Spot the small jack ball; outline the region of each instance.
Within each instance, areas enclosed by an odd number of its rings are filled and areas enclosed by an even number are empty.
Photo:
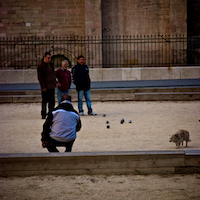
[[[107,114],[103,114],[103,117],[107,116],[105,115]]]
[[[107,125],[109,122],[110,121],[106,121]]]
[[[130,121],[129,119],[129,123],[132,123],[131,119]]]
[[[108,124],[107,126],[108,130],[110,127]]]

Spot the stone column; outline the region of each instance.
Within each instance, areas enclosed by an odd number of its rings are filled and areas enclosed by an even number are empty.
[[[85,41],[86,55],[86,61],[89,67],[90,67],[90,65],[96,68],[101,66],[102,60],[102,45],[100,41],[101,41],[102,33],[102,27],[101,8],[101,0],[85,0],[85,33],[86,37]]]

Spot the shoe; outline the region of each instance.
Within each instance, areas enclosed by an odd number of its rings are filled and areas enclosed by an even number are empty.
[[[80,117],[81,116],[84,116],[84,113],[83,112],[79,112]]]
[[[92,112],[87,114],[90,115],[95,115],[93,116],[98,115],[96,113]]]

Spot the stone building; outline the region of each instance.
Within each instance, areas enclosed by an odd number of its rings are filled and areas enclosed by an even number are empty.
[[[169,35],[187,35],[187,0],[98,0],[48,0],[50,1],[40,0],[29,1],[21,0],[0,0],[0,37],[9,38],[17,37],[24,38],[28,37],[33,38],[40,37],[58,37],[63,36],[72,38],[79,37],[95,36],[99,38],[113,36],[138,36],[151,35],[162,38],[161,40]],[[50,41],[46,48],[39,46],[40,42],[31,42],[28,40],[25,44],[17,43],[23,47],[16,52],[12,52],[13,50],[9,50],[1,49],[2,52],[11,52],[9,56],[8,53],[0,56],[4,58],[4,64],[0,64],[5,66],[5,60],[7,60],[6,66],[12,66],[11,61],[8,61],[11,56],[16,55],[22,59],[18,61],[19,65],[27,63],[34,66],[42,56],[43,52],[47,50],[52,52],[55,60],[59,60],[65,58],[69,59],[73,66],[76,62],[76,58],[80,53],[85,55],[88,63],[95,63],[93,67],[101,67],[105,60],[106,55],[110,55],[110,51],[115,52],[118,56],[123,51],[126,55],[121,58],[123,61],[122,65],[134,65],[140,63],[139,57],[143,57],[141,49],[136,58],[128,58],[129,54],[134,54],[133,50],[126,50],[122,49],[114,50],[113,47],[107,51],[108,47],[107,43],[97,47],[95,51],[90,49],[96,48],[91,41],[86,44],[86,38],[83,43],[79,44],[72,48],[69,44],[67,48],[61,41],[56,44]],[[33,55],[37,58],[34,63],[29,60],[23,60],[27,57],[25,46],[28,44],[30,51],[30,55]],[[166,43],[163,51],[169,52],[169,45]],[[80,46],[84,46],[83,50],[79,51]],[[154,57],[161,53],[154,52]],[[179,58],[182,60],[185,53]],[[102,43],[98,41],[97,44]],[[187,47],[182,50],[185,51]],[[152,60],[151,63],[156,62]]]
[[[49,0],[48,2],[44,0],[24,1],[26,0],[0,0],[0,37],[27,36],[43,36],[62,35],[73,36],[77,35],[81,36],[90,35],[102,35],[102,33],[106,35],[140,35],[161,34],[165,35],[170,34],[187,34],[187,0],[105,0]]]

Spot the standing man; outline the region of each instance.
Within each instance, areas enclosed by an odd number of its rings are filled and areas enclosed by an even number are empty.
[[[52,65],[51,60],[51,56],[50,52],[46,52],[41,63],[38,65],[37,72],[39,82],[41,87],[42,99],[42,109],[41,111],[42,119],[45,119],[47,113],[46,108],[48,102],[48,109],[49,113],[51,113],[55,105],[55,91],[56,81],[55,76],[53,63]]]
[[[90,83],[91,83],[89,75],[89,70],[87,65],[85,65],[85,59],[82,55],[77,58],[77,65],[74,66],[72,70],[72,74],[74,83],[76,85],[76,89],[78,94],[78,105],[79,113],[80,115],[84,115],[83,104],[83,96],[85,96],[87,106],[88,110],[88,115],[95,115],[97,114],[92,111],[91,102],[90,97],[91,99],[90,90]]]
[[[58,104],[62,103],[61,102],[61,98],[62,94],[67,93],[65,94],[69,94],[69,90],[71,85],[71,74],[69,70],[67,69],[69,65],[68,60],[63,60],[62,62],[62,66],[61,68],[56,70],[55,73],[55,75],[58,81],[57,86],[57,92]]]
[[[65,153],[66,152],[71,152],[73,144],[76,138],[76,134],[81,128],[81,122],[80,118],[78,114],[74,109],[71,103],[71,96],[68,96],[70,95],[64,93],[61,98],[61,104],[60,104],[54,109],[52,113],[49,113],[49,114],[43,126],[42,139],[41,138],[43,148],[47,148],[49,152],[59,152],[57,148],[55,147],[59,146],[63,146],[66,147]]]

